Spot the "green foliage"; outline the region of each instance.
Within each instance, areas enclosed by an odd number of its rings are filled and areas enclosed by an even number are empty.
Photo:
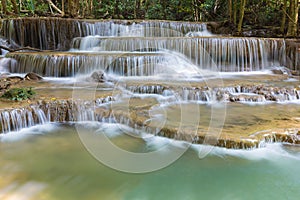
[[[153,1],[149,6],[147,11],[146,14],[146,18],[151,19],[163,19],[163,14],[162,9],[163,11],[162,5],[158,3],[155,1]]]
[[[30,99],[35,95],[35,91],[33,91],[31,87],[29,88],[13,88],[5,92],[5,93],[0,97],[3,98],[15,101],[20,101]]]
[[[70,15],[70,10],[74,5],[69,5],[71,1],[66,1],[52,0],[53,4],[59,9],[64,10],[66,15],[64,17],[108,19],[158,19],[165,20],[188,21],[229,21],[236,26],[240,13],[241,0],[184,0],[154,0],[150,1],[140,0],[103,0],[99,1],[95,0],[79,0],[79,7],[76,8],[75,14]],[[282,8],[285,0],[247,0],[244,11],[243,26],[254,27],[275,26],[280,27],[284,13],[288,13],[287,19],[291,21],[290,7],[292,0],[287,0],[287,8],[284,12]],[[6,14],[1,13],[0,16],[4,17],[11,16],[58,16],[59,12],[52,8],[50,9],[49,3],[44,0],[21,0],[17,1],[17,7],[22,11],[18,13],[14,13],[14,11],[11,0],[2,0],[2,2],[6,2]],[[1,12],[4,10],[0,3]],[[287,28],[288,24],[288,20],[285,25]]]

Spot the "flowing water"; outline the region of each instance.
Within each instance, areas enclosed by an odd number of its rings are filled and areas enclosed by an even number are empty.
[[[77,20],[42,19],[19,19],[3,20],[0,33],[6,38],[0,40],[0,45],[28,46],[55,51],[2,53],[6,56],[0,60],[0,75],[23,76],[28,72],[35,72],[45,77],[41,82],[23,82],[24,86],[33,86],[39,95],[40,101],[17,108],[5,108],[21,106],[4,102],[0,106],[0,199],[43,199],[47,200],[62,199],[298,199],[300,194],[298,168],[300,164],[299,130],[300,112],[300,88],[299,77],[293,75],[299,71],[299,53],[292,48],[289,40],[269,38],[242,38],[219,36],[209,33],[206,24],[183,22],[151,21],[107,21]],[[286,133],[292,133],[292,142],[284,137]],[[198,143],[210,144],[232,148],[215,147]],[[222,139],[223,143],[219,143],[215,138]]]
[[[53,123],[26,129],[18,133],[12,133],[1,137],[0,154],[1,167],[0,192],[1,199],[137,199],[297,199],[300,194],[299,187],[299,178],[300,151],[298,146],[286,146],[282,144],[271,144],[264,148],[250,151],[215,148],[205,159],[199,159],[197,154],[200,146],[192,146],[186,153],[170,166],[155,172],[143,174],[133,174],[123,173],[112,169],[102,164],[92,157],[82,144],[77,134],[73,124],[59,124]],[[166,142],[155,139],[148,141],[137,138],[135,139],[121,132],[115,125],[96,123],[87,125],[79,125],[86,127],[84,131],[88,134],[93,130],[106,126],[105,133],[97,133],[107,135],[116,145],[133,152],[148,152],[160,148]],[[18,138],[21,133],[25,138]]]

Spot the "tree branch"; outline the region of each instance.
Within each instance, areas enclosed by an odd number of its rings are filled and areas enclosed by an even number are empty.
[[[58,14],[63,14],[63,12],[50,0],[46,0],[51,7],[53,8],[58,12],[60,13]]]
[[[2,49],[6,50],[10,52],[15,52],[25,50],[33,51],[42,52],[42,50],[36,48],[28,47],[30,46],[18,48],[17,49],[13,49],[0,45],[0,49]]]

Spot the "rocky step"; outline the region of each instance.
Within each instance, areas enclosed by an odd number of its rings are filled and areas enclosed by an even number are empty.
[[[181,86],[181,87],[169,85],[149,84],[135,86],[133,85],[128,85],[127,88],[131,92],[139,94],[157,94],[165,96],[175,96],[178,100],[181,99],[187,101],[197,101],[212,102],[216,101],[235,102],[280,102],[300,100],[300,88],[292,86],[286,87],[278,87],[259,84],[257,85],[243,85],[220,87],[209,87],[205,86],[201,87],[187,87]]]
[[[210,135],[204,127],[200,124],[196,124],[196,129],[193,129],[192,125],[186,124],[191,121],[188,119],[176,122],[178,115],[173,114],[175,107],[170,106],[170,109],[164,111],[168,117],[168,121],[161,126],[159,122],[151,122],[151,117],[155,117],[156,112],[152,110],[157,103],[157,100],[151,98],[147,99],[134,98],[124,104],[119,102],[106,104],[114,100],[111,96],[93,101],[51,101],[40,101],[27,107],[15,109],[3,109],[0,113],[0,129],[2,133],[9,133],[10,131],[17,130],[39,124],[50,122],[91,121],[95,121],[125,124],[138,130],[142,130],[146,132],[157,136],[166,137],[172,139],[186,141],[195,144],[203,144],[216,146],[235,149],[250,149],[262,147],[267,143],[276,142],[280,142],[292,144],[300,144],[300,126],[288,129],[281,129],[279,128],[274,130],[257,132],[256,134],[247,134],[245,135],[238,131],[234,134],[230,133],[232,126],[225,123],[222,131],[226,132],[219,135],[214,134]],[[285,118],[279,120],[274,118],[279,127],[281,123],[287,124],[291,123],[296,125],[294,120]],[[194,108],[192,106],[192,112],[189,112],[189,117],[193,117]],[[235,117],[229,113],[227,113],[228,120]],[[252,120],[258,120],[259,112]],[[269,127],[273,125],[266,119],[266,124],[270,124]],[[258,127],[256,123],[249,126],[253,126]],[[233,119],[233,124],[237,121]],[[296,121],[300,119],[296,117]],[[261,126],[265,128],[265,124]],[[250,120],[248,115],[247,120]],[[286,112],[290,113],[288,109]]]
[[[94,107],[99,105],[114,100],[109,96],[105,98],[99,98],[94,101],[84,101],[76,100],[78,101],[66,100],[59,100],[43,101],[39,101],[28,106],[12,109],[0,109],[0,133],[7,133],[13,131],[17,131],[21,129],[33,126],[38,124],[42,124],[50,122],[61,122],[84,121],[94,121],[102,118],[94,112]]]
[[[299,110],[295,110],[298,105],[290,104],[268,104],[264,106],[255,106],[240,104],[232,104],[228,105],[222,109],[220,105],[215,107],[198,104],[189,104],[177,102],[179,104],[167,103],[160,106],[155,98],[132,97],[122,102],[113,102],[102,107],[97,112],[102,113],[102,122],[109,122],[120,123],[157,136],[165,137],[177,140],[181,140],[196,144],[206,144],[228,148],[241,149],[247,149],[263,147],[268,143],[279,142],[293,144],[300,144],[299,132],[300,128],[299,124],[300,116]],[[106,110],[104,114],[103,110]]]

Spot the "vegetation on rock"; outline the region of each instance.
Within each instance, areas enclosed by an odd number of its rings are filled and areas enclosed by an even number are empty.
[[[15,101],[20,101],[30,99],[32,99],[35,94],[35,91],[31,88],[13,88],[8,90],[0,97],[3,98]]]

